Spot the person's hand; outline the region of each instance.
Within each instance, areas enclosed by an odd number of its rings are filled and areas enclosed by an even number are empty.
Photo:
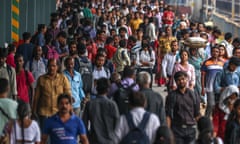
[[[169,82],[169,78],[167,77],[165,79],[167,84]]]
[[[172,90],[176,90],[178,88],[176,86],[172,86],[171,88]]]
[[[225,88],[223,86],[220,91],[221,94],[223,92]]]
[[[230,103],[229,102],[228,107],[230,111],[230,113],[233,109],[233,105],[234,104]]]
[[[205,92],[204,88],[202,88],[201,95],[204,96],[205,96]]]
[[[217,133],[215,132],[213,132],[213,136],[214,138],[217,137]]]

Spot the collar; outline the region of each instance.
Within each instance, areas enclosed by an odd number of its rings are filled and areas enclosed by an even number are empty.
[[[66,69],[65,68],[64,73],[65,73],[69,75],[70,75],[70,72]],[[73,69],[73,73],[75,76],[77,72],[74,70]]]
[[[37,61],[38,63],[38,61],[42,62],[43,60],[43,58],[41,56],[39,60],[38,60],[34,58],[33,61]]]
[[[51,77],[47,74],[45,74],[45,77],[49,79],[51,79]],[[61,74],[57,73],[55,79],[57,79],[60,75]]]
[[[142,107],[134,107],[136,108],[132,108],[131,111],[131,112],[136,113],[134,112],[138,113],[145,112],[145,109]]]
[[[104,70],[102,65],[100,68],[96,68],[98,67],[96,66],[95,65],[94,70],[99,71],[103,71]]]
[[[226,74],[237,73],[237,68],[235,71],[231,72],[227,69],[229,68],[224,69],[226,70]]]
[[[185,93],[183,93],[178,89],[176,90],[178,93],[183,95],[188,93],[190,89],[188,88],[187,87]]]
[[[96,95],[96,98],[105,99],[107,99],[107,95]]]
[[[53,118],[56,120],[61,121],[61,119],[58,112],[54,115],[53,114]],[[76,116],[73,114],[72,113],[69,119],[70,120],[74,118]]]

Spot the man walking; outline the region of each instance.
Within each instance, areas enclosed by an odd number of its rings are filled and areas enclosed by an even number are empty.
[[[36,88],[33,104],[33,112],[39,115],[40,125],[41,130],[43,127],[43,121],[54,114],[58,111],[57,104],[57,98],[59,94],[65,93],[71,95],[71,90],[70,85],[68,79],[62,74],[60,74],[56,71],[58,71],[58,67],[57,60],[55,59],[50,59],[47,66],[48,68],[48,73],[39,77]]]
[[[177,89],[169,93],[166,100],[166,118],[168,126],[172,128],[175,138],[177,144],[194,144],[196,136],[196,125],[197,121],[200,116],[200,103],[193,91],[191,89],[187,88],[187,80],[188,76],[186,72],[180,71],[176,73],[175,72],[174,78],[176,82],[177,86]]]
[[[77,136],[79,136],[80,140],[81,140],[82,144],[87,144],[89,143],[86,135],[86,130],[84,124],[80,118],[71,113],[72,107],[72,102],[71,104],[72,99],[71,96],[65,94],[61,94],[57,99],[58,113],[57,113],[44,121],[44,126],[42,138],[42,144],[46,144],[48,139],[48,135],[50,138],[51,144],[78,144],[78,140]]]
[[[87,128],[90,124],[89,134],[88,137],[90,141],[91,144],[115,144],[114,139],[114,131],[116,127],[118,119],[119,119],[119,114],[116,103],[107,98],[108,91],[110,84],[109,80],[106,78],[101,78],[97,80],[97,85],[96,87],[98,94],[95,99],[92,100],[87,103],[83,115],[83,120]]]
[[[81,101],[84,99],[85,95],[82,88],[83,86],[83,84],[82,79],[80,73],[79,73],[75,70],[74,69],[75,64],[74,59],[73,57],[67,57],[64,62],[65,64],[66,69],[63,72],[64,74],[68,79],[71,86],[71,91],[73,99],[74,99],[73,108],[75,115],[80,116],[81,106]]]

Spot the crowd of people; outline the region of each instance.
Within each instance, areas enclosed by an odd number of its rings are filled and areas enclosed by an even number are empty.
[[[134,142],[140,144],[210,144],[215,143],[236,144],[240,143],[240,102],[239,96],[240,78],[240,39],[227,32],[222,33],[218,26],[209,26],[201,22],[192,21],[183,13],[175,13],[172,6],[168,5],[162,0],[105,0],[101,1],[97,0],[86,1],[78,0],[58,0],[57,5],[57,11],[52,13],[50,17],[50,25],[39,24],[36,33],[23,32],[22,36],[23,40],[10,44],[5,48],[0,48],[0,143],[23,144],[29,143],[74,144],[80,143],[85,144],[126,144]],[[159,86],[165,86],[168,93],[165,102],[160,93],[152,89],[154,82]],[[204,41],[204,45],[196,48],[193,44],[185,42],[194,37],[196,43]],[[206,107],[206,112],[200,113],[201,107]]]

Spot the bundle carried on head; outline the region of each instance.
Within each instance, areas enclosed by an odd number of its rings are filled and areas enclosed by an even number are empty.
[[[189,37],[188,39],[184,41],[184,44],[190,48],[199,48],[206,47],[207,42],[208,41],[200,37]]]

